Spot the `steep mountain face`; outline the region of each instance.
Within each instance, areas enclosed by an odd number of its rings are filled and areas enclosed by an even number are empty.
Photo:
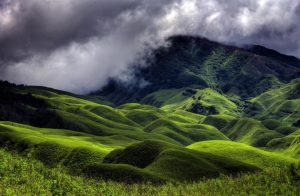
[[[233,95],[240,97],[244,100],[253,97],[257,96],[271,88],[278,87],[283,83],[286,83],[300,76],[300,60],[294,57],[284,55],[272,50],[259,46],[252,46],[246,49],[225,45],[197,37],[179,36],[169,38],[170,46],[157,49],[153,53],[152,57],[148,60],[150,65],[146,67],[135,67],[135,78],[137,78],[135,84],[130,86],[120,83],[116,80],[113,80],[101,91],[95,94],[104,95],[110,100],[118,104],[129,102],[140,102],[145,97],[151,93],[165,89],[179,89],[188,87],[198,89],[210,88],[222,94]],[[148,85],[141,88],[141,83],[145,83],[145,80]]]

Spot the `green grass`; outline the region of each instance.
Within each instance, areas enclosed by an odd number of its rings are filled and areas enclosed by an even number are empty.
[[[92,179],[68,175],[63,168],[48,168],[39,162],[4,150],[0,148],[0,194],[3,195],[89,195],[112,195],[114,196],[125,195],[193,195],[196,193],[202,195],[292,195],[297,195],[300,190],[300,184],[291,173],[289,169],[270,168],[263,172],[255,173],[246,173],[235,176],[222,176],[216,179],[202,180],[198,182],[182,183],[168,183],[159,185],[150,183],[130,184],[119,183],[115,182],[98,179]]]
[[[74,131],[38,128],[10,122],[2,122],[0,125],[1,145],[6,146],[10,149],[16,150],[25,155],[29,155],[34,158],[41,161],[45,164],[52,167],[59,166],[63,166],[72,173],[83,173],[90,176],[115,180],[119,178],[130,181],[144,181],[148,180],[155,181],[160,181],[163,179],[184,181],[198,179],[203,176],[210,177],[217,176],[221,173],[226,173],[232,171],[226,168],[226,164],[230,164],[230,168],[235,168],[234,171],[251,171],[255,169],[251,166],[238,161],[226,159],[225,157],[216,157],[187,150],[179,145],[157,141],[146,141],[135,144],[137,142],[127,138],[119,137],[113,139],[109,137],[95,136]],[[213,131],[226,139],[217,129],[208,125],[191,125],[187,127],[183,131],[198,139],[201,137],[215,137]],[[187,165],[193,161],[195,170],[187,170]],[[113,160],[109,163],[115,163],[118,165],[107,165],[103,164],[103,160]],[[126,147],[124,151],[115,153],[116,150]],[[192,132],[192,130],[198,128],[198,132]],[[177,161],[176,167],[170,167]],[[110,152],[118,158],[111,156]],[[222,168],[218,163],[222,162]],[[115,175],[109,175],[115,171]],[[182,171],[178,174],[174,171]],[[163,171],[166,174],[162,175]]]
[[[201,90],[194,89],[190,88],[185,88],[183,89],[165,90],[161,90],[153,93],[145,97],[142,102],[144,103],[151,104],[158,106],[162,109],[169,112],[174,111],[178,109],[189,111],[193,110],[195,104],[198,104],[203,107],[203,111],[200,111],[197,113],[207,115],[208,109],[211,107],[215,108],[215,109],[218,114],[226,114],[236,116],[239,114],[239,109],[237,105],[225,96],[213,90],[208,88]]]
[[[86,100],[68,93],[53,90],[45,88],[32,87],[24,88],[23,87],[15,90],[19,93],[28,93],[37,98],[44,101],[48,104],[48,108],[45,108],[51,112],[49,113],[46,112],[46,116],[35,114],[33,115],[40,117],[34,120],[38,122],[38,127],[49,127],[59,129],[64,129],[87,133],[93,135],[105,137],[120,136],[139,141],[147,139],[157,139],[176,144],[180,143],[185,144],[189,144],[193,141],[203,140],[217,136],[213,139],[220,139],[221,134],[214,130],[210,133],[206,133],[202,136],[196,136],[200,134],[197,127],[193,133],[188,133],[188,137],[182,135],[172,130],[168,130],[163,132],[150,131],[144,132],[145,128],[157,120],[165,119],[174,124],[197,124],[203,120],[205,116],[190,113],[183,110],[177,110],[170,113],[158,108],[148,105],[143,105],[134,103],[122,105],[117,108]],[[24,108],[21,102],[20,108]],[[207,130],[202,130],[201,132],[205,132]],[[32,109],[35,111],[40,109]]]
[[[227,140],[228,138],[217,129],[214,127],[209,125],[199,124],[193,124],[183,123],[173,122],[167,119],[163,118],[161,118],[147,125],[144,129],[145,132],[157,133],[158,134],[165,135],[175,140],[180,142],[181,144],[186,145],[190,144],[196,141],[208,140],[213,139],[222,139]]]
[[[139,168],[143,168],[143,171],[147,171],[163,179],[182,181],[198,180],[204,177],[215,177],[220,175],[220,173],[226,174],[230,174],[238,172],[252,171],[256,171],[259,169],[249,164],[222,156],[214,155],[207,153],[199,152],[159,141],[155,141],[149,140],[129,146],[123,150],[114,151],[104,159],[106,163],[115,164],[125,164],[134,166]]]
[[[282,152],[291,156],[298,157],[299,159],[300,155],[300,129],[298,129],[298,130],[282,138],[279,138],[271,140],[267,145],[268,148],[272,150],[282,151]]]
[[[119,150],[114,151],[105,157],[104,162],[108,163],[112,163],[119,164],[119,163],[132,165],[140,168],[144,168],[151,164],[161,152],[167,149],[172,148],[179,148],[179,146],[178,146],[163,142],[148,140],[144,141],[144,142],[131,145],[123,150]]]
[[[244,144],[236,142],[228,141],[219,141],[206,141],[195,143],[187,147],[187,148],[195,150],[202,152],[210,153],[214,155],[224,156],[236,160],[242,161],[242,162],[254,165],[260,168],[265,168],[277,166],[280,167],[294,163],[299,163],[299,160],[286,155],[286,154],[274,152],[270,152],[260,149]]]
[[[124,113],[127,118],[131,120],[144,127],[156,120],[163,118],[167,118],[171,121],[182,123],[186,123],[197,124],[202,121],[205,117],[205,116],[188,112],[184,110],[180,109],[176,110],[172,112],[167,112],[161,109],[148,105],[143,105],[135,103],[129,103],[131,104],[126,104],[118,107],[119,110]]]
[[[294,126],[288,126],[279,120],[268,118],[261,121],[253,118],[239,118],[243,104],[241,99],[219,93],[211,89],[199,89],[187,88],[158,92],[144,102],[162,106],[158,107],[136,103],[130,103],[116,107],[99,98],[77,96],[67,93],[39,87],[22,88],[12,89],[17,93],[25,95],[24,99],[29,99],[12,106],[18,109],[23,108],[29,116],[26,124],[34,124],[31,117],[38,116],[36,111],[47,109],[47,113],[41,112],[39,120],[43,120],[36,126],[26,125],[16,117],[18,123],[10,121],[0,121],[0,144],[12,152],[16,152],[23,156],[13,155],[3,151],[8,156],[14,156],[23,161],[39,165],[46,171],[61,172],[64,179],[68,178],[76,184],[77,189],[70,188],[68,183],[59,188],[63,193],[65,185],[73,193],[77,191],[84,193],[98,193],[99,189],[92,184],[85,185],[86,181],[96,183],[101,182],[108,186],[109,193],[126,193],[130,188],[136,195],[144,185],[149,190],[156,186],[161,188],[169,186],[174,188],[174,191],[191,191],[177,188],[169,183],[188,182],[196,187],[201,186],[206,191],[210,183],[226,183],[224,179],[233,183],[237,179],[253,178],[254,174],[264,176],[271,169],[280,173],[275,167],[288,167],[293,163],[299,163],[299,130]],[[49,186],[38,184],[45,193],[49,193]],[[87,192],[83,191],[81,186],[91,186]],[[208,115],[213,107],[218,114]],[[33,101],[42,101],[42,109]],[[125,185],[121,183],[141,183],[138,185]],[[191,113],[195,108],[203,114]],[[261,147],[271,151],[266,151],[252,146]],[[148,182],[156,183],[161,185],[144,184]],[[50,178],[61,178],[50,175]],[[273,191],[278,189],[267,189]],[[26,186],[31,187],[27,182]]]
[[[253,104],[253,108],[255,116],[262,119],[271,118],[276,119],[283,123],[287,125],[291,125],[300,119],[300,91],[299,93],[300,85],[300,79],[295,79],[289,83],[279,88],[274,89],[266,92],[251,100]]]
[[[8,125],[12,123],[0,123],[1,146],[6,146],[10,149],[17,150],[21,153],[28,154],[41,161],[47,165],[51,166],[64,165],[71,169],[74,172],[82,166],[91,163],[101,163],[104,157],[113,149],[123,147],[121,141],[120,143],[116,142],[112,145],[103,144],[91,135],[65,130],[43,129],[16,124]],[[123,145],[129,145],[130,142],[127,143],[123,141]]]
[[[137,73],[150,83],[144,88],[122,88],[122,85],[115,84],[108,88],[112,92],[104,93],[107,97],[95,96],[83,96],[44,87],[30,87],[13,85],[0,81],[0,195],[184,195],[299,195],[300,127],[300,79],[290,80],[298,76],[300,61],[258,47],[256,52],[217,44],[204,39],[176,37],[168,50],[160,49],[155,55],[154,65],[145,67]],[[135,89],[131,93],[128,89]]]
[[[166,112],[152,106],[146,105],[144,105],[133,103],[129,104],[126,104],[118,107],[125,115],[127,118],[131,120],[144,127],[145,126],[153,121],[157,120],[157,119],[161,118],[166,115]]]
[[[92,143],[90,140],[95,136],[87,134],[73,131],[64,130],[60,130],[41,128],[36,128],[34,127],[21,125],[16,123],[6,122],[2,122],[0,125],[0,132],[3,137],[7,136],[7,142],[13,142],[17,143],[21,142],[26,143],[26,142],[33,145],[43,142],[51,142],[63,145],[66,147],[74,148],[77,147],[87,147],[91,149],[102,151],[106,153],[110,151],[115,148],[111,146],[102,145],[99,141],[98,144],[95,139]]]
[[[234,117],[228,115],[222,114],[218,114],[220,115],[212,115],[208,116],[204,119],[203,124],[206,124],[211,125],[219,129],[220,130],[227,126],[231,121],[235,119]]]
[[[204,115],[197,114],[185,111],[186,110],[180,110],[180,109],[166,115],[168,119],[178,122],[185,123],[197,124],[202,122],[205,117]]]
[[[226,135],[232,140],[258,147],[265,147],[268,142],[275,138],[280,138],[285,136],[273,130],[267,129],[260,121],[250,118],[239,118],[241,119],[237,119],[233,120],[226,126],[222,129],[222,132]]]

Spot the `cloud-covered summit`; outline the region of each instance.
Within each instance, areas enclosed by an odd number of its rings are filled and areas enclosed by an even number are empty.
[[[196,35],[203,36],[216,41],[233,43],[238,45],[249,44],[258,44],[300,57],[300,2],[296,0],[168,0],[161,1],[153,0],[26,0],[0,0],[0,79],[6,79],[14,82],[47,86],[80,93],[86,93],[98,89],[105,84],[108,78],[119,75],[125,71],[128,66],[142,55],[145,50],[163,44],[167,37],[177,34]]]

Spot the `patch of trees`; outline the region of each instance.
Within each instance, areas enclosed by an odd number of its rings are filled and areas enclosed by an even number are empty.
[[[22,93],[17,91],[17,85],[6,82],[0,82],[0,121],[10,121],[32,125],[37,126],[42,126],[53,127],[49,123],[58,124],[52,122],[59,122],[59,118],[55,112],[55,108],[51,108],[46,101],[41,99],[34,96],[30,93]]]
[[[218,114],[218,112],[214,106],[204,106],[197,102],[195,103],[193,103],[191,108],[188,111],[193,113],[205,115],[213,115]]]

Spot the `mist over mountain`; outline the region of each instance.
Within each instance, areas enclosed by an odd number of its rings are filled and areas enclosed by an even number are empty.
[[[127,68],[133,64],[145,64],[142,58],[150,51],[166,44],[165,40],[174,35],[189,35],[205,37],[211,40],[238,46],[252,45],[256,44],[265,46],[287,54],[291,54],[299,57],[299,38],[300,34],[299,23],[300,11],[299,0],[249,0],[243,1],[229,0],[213,0],[209,1],[201,0],[168,0],[164,1],[144,0],[105,1],[99,0],[63,0],[59,1],[39,0],[2,0],[0,6],[0,79],[20,83],[48,86],[79,93],[87,93],[97,90],[107,84],[109,78],[116,77],[130,79]]]
[[[147,95],[159,90],[168,89],[194,88],[198,89],[211,88],[223,93],[234,94],[243,98],[248,98],[256,96],[272,88],[277,87],[294,79],[300,77],[300,60],[295,57],[282,54],[270,49],[265,48],[261,46],[250,46],[246,49],[228,45],[221,44],[201,37],[185,36],[174,36],[169,39],[169,45],[155,50],[150,58],[148,58],[148,66],[143,67],[133,66],[131,74],[135,80],[127,82],[117,79],[112,78],[108,84],[104,89],[95,94],[107,96],[109,100],[119,103],[134,102],[142,102]]]

